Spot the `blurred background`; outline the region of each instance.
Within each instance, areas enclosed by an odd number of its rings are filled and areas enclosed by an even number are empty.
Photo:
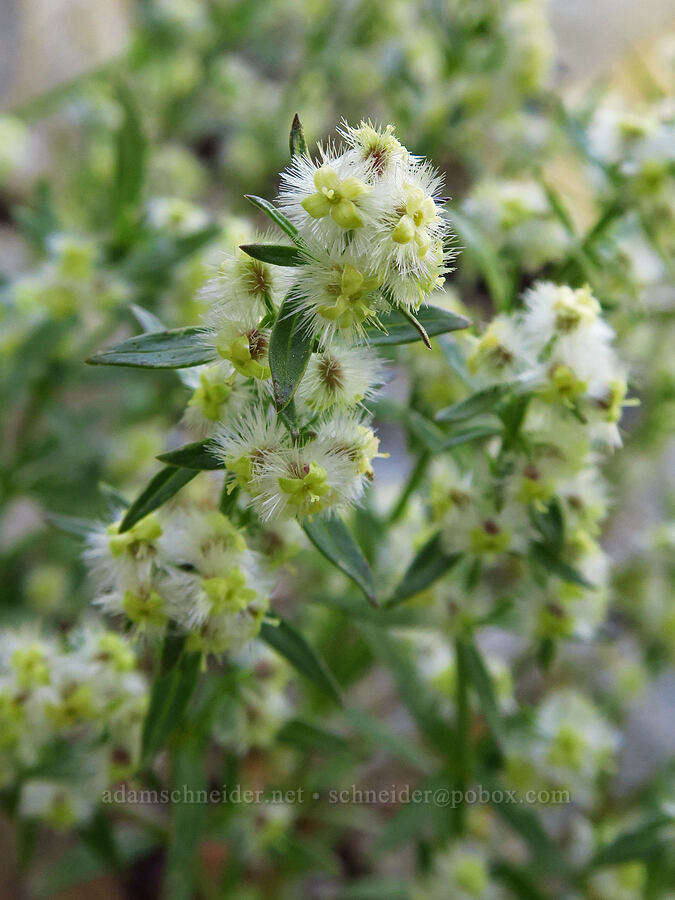
[[[155,454],[176,443],[186,391],[166,374],[88,370],[79,362],[100,347],[139,330],[127,307],[138,302],[171,327],[199,320],[194,295],[216,265],[223,246],[234,246],[252,214],[244,193],[274,197],[279,171],[288,163],[288,126],[299,111],[310,143],[330,136],[341,119],[395,122],[401,141],[442,168],[458,209],[484,181],[543,175],[556,188],[578,234],[588,234],[606,212],[612,224],[593,277],[634,376],[642,407],[626,417],[627,448],[609,466],[613,510],[604,544],[615,562],[616,615],[610,637],[622,639],[623,658],[606,665],[605,682],[630,663],[644,676],[643,690],[621,718],[624,737],[615,788],[618,798],[638,793],[672,756],[675,739],[672,711],[675,700],[673,591],[675,418],[672,189],[634,196],[632,186],[598,176],[597,156],[607,145],[586,146],[602,104],[634,104],[638,110],[672,102],[675,67],[675,9],[672,0],[583,0],[449,2],[393,0],[95,0],[0,0],[0,472],[0,613],[3,625],[37,619],[65,629],[89,604],[78,542],[49,523],[55,518],[103,518],[108,510],[105,485],[133,496],[155,470]],[[469,203],[465,213],[502,264],[514,296],[542,274],[577,272],[578,258],[508,241]],[[460,258],[450,304],[463,307],[479,323],[495,309],[483,258],[469,247]],[[118,885],[104,878],[75,889],[62,872],[34,876],[36,896],[121,897]],[[129,896],[152,896],[154,858],[149,854]],[[406,457],[402,430],[382,423],[388,449]],[[395,466],[382,476],[383,491],[393,493],[401,472]],[[118,197],[129,190],[135,209],[129,218]],[[1,894],[15,897],[16,883],[9,873]],[[353,862],[353,841],[345,843],[346,871]],[[403,395],[411,388],[404,378],[390,389]],[[590,897],[620,896],[601,886]],[[317,628],[328,647],[330,629]],[[549,227],[555,215],[539,214]]]

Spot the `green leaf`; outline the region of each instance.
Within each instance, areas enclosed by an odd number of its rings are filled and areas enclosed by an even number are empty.
[[[308,156],[308,148],[302,124],[297,113],[294,116],[290,132],[289,141],[289,148],[291,157],[301,155]]]
[[[564,544],[564,518],[560,502],[555,496],[547,505],[543,511],[533,507],[531,514],[532,520],[542,536],[545,543],[557,557]]]
[[[179,726],[192,695],[199,676],[202,657],[200,653],[186,653],[180,657],[179,661],[173,668],[154,683],[151,693],[148,712],[143,726],[142,743],[142,761],[149,764],[163,746],[167,738],[174,729]]]
[[[494,875],[508,886],[512,892],[512,895],[520,900],[547,900],[546,896],[540,891],[534,882],[529,872],[524,868],[515,866],[502,860],[498,860],[492,867]]]
[[[595,585],[588,581],[577,569],[565,562],[555,555],[545,544],[538,542],[532,542],[530,545],[530,554],[532,558],[546,570],[560,578],[564,581],[590,589],[594,589]]]
[[[444,548],[442,536],[440,532],[430,538],[422,548],[418,551],[392,596],[386,604],[387,608],[395,606],[423,591],[445,574],[458,563],[463,554],[455,552],[449,552]]]
[[[589,869],[621,864],[635,860],[647,859],[660,853],[664,849],[665,837],[661,835],[661,830],[673,824],[673,817],[663,814],[646,820],[638,826],[622,833],[604,847],[600,848],[594,855],[589,864]]]
[[[219,460],[213,452],[215,446],[211,440],[204,440],[191,443],[157,456],[158,460],[172,466],[198,470],[216,470],[224,468],[224,463]]]
[[[317,726],[300,720],[295,719],[286,723],[276,735],[276,741],[282,743],[291,745],[299,749],[310,752],[327,752],[332,755],[337,751],[344,751],[350,749],[350,744],[348,740],[340,735]]]
[[[358,734],[361,739],[358,743],[364,742],[367,750],[387,753],[392,757],[429,775],[434,763],[433,757],[416,744],[404,738],[401,734],[390,729],[377,718],[357,708],[353,708],[344,711],[344,718]]]
[[[195,326],[148,333],[130,338],[86,360],[87,365],[107,365],[149,368],[166,368],[173,369],[196,366],[214,361],[216,354],[214,349],[205,344],[202,328]]]
[[[130,280],[143,283],[143,288],[149,288],[154,293],[169,281],[173,269],[180,263],[217,238],[221,232],[217,226],[212,225],[180,237],[171,237],[162,232],[142,244],[131,254],[122,267],[123,274]]]
[[[492,412],[501,399],[514,388],[512,383],[492,385],[477,392],[465,399],[440,410],[435,417],[437,421],[452,422],[460,422],[488,412]]]
[[[190,900],[194,895],[195,869],[198,864],[198,848],[207,813],[207,804],[202,802],[190,802],[190,797],[171,803],[171,820],[169,838],[165,863],[162,896],[166,900]],[[199,792],[206,792],[207,786],[204,762],[206,735],[193,733],[175,749],[172,761],[172,786],[183,799],[184,792],[191,791],[197,797]]]
[[[305,372],[312,352],[313,338],[300,311],[294,311],[296,301],[288,295],[282,305],[270,337],[269,358],[276,409],[280,411],[286,407],[292,398]]]
[[[99,808],[93,818],[79,829],[79,834],[82,841],[103,864],[114,871],[120,871],[122,863],[113,826],[104,813],[103,808]]]
[[[375,346],[383,346],[410,343],[420,339],[420,331],[399,311],[393,309],[390,313],[380,318],[381,329],[371,325],[365,329],[366,337],[359,342]],[[429,337],[468,327],[472,323],[466,317],[434,306],[424,306],[418,312],[416,318]]]
[[[332,563],[352,580],[363,592],[370,603],[377,605],[375,585],[371,569],[360,548],[350,533],[342,519],[316,517],[311,521],[305,519],[302,525],[303,529],[316,548]]]
[[[446,450],[464,443],[485,438],[497,436],[502,434],[502,428],[495,425],[485,424],[483,425],[477,425],[471,428],[453,434],[446,439],[440,449]]]
[[[86,537],[96,528],[96,522],[88,519],[53,513],[47,513],[45,516],[46,520],[55,527],[64,532],[81,538]]]
[[[497,309],[502,310],[507,309],[509,305],[509,289],[507,280],[504,276],[498,257],[487,239],[470,219],[458,211],[454,207],[448,214],[454,227],[463,243],[468,248],[467,252],[473,256]]]
[[[379,419],[396,422],[404,426],[409,433],[413,435],[429,450],[434,453],[440,452],[444,447],[447,437],[439,427],[416,410],[403,405],[387,398],[382,398],[372,404],[373,413]]]
[[[498,704],[495,694],[492,679],[478,648],[472,640],[463,638],[458,640],[457,645],[458,651],[463,655],[466,672],[479,701],[481,711],[487,722],[495,742],[499,745],[503,738],[503,728]]]
[[[123,111],[123,118],[116,136],[115,147],[115,170],[111,196],[111,212],[119,238],[125,235],[130,223],[137,213],[140,204],[144,178],[147,145],[132,92],[122,86],[118,90],[118,99]]]
[[[263,244],[246,244],[240,245],[240,249],[253,258],[272,265],[288,267],[296,267],[306,265],[308,261],[307,255],[297,248],[285,245]]]
[[[129,505],[128,499],[115,487],[103,481],[99,481],[97,486],[99,491],[107,502],[108,506],[113,514],[117,514],[120,510],[127,509]]]
[[[150,311],[137,304],[130,304],[129,308],[134,317],[145,333],[149,333],[167,331],[166,327],[162,321]]]
[[[421,679],[415,666],[407,653],[391,640],[384,630],[363,623],[358,626],[375,654],[390,671],[396,684],[399,696],[415,721],[420,731],[439,752],[445,756],[455,740],[453,732],[442,716],[440,709],[440,700]]]
[[[522,837],[530,850],[530,865],[532,869],[543,874],[553,874],[565,877],[568,873],[568,866],[564,857],[555,843],[547,832],[535,810],[519,803],[507,801],[494,804],[494,808],[502,819],[518,834]],[[482,782],[491,793],[495,794],[499,787],[490,783],[486,775],[482,775]],[[507,793],[502,791],[502,796]]]
[[[320,690],[339,704],[343,704],[339,688],[334,677],[323,661],[300,633],[285,620],[276,617],[277,622],[263,621],[261,629],[260,638],[281,655],[299,672],[308,679]]]
[[[172,498],[178,491],[198,474],[197,470],[167,466],[157,473],[128,509],[120,526],[120,533],[129,530],[137,522]]]
[[[246,199],[263,212],[283,231],[292,239],[295,241],[298,235],[298,229],[271,203],[263,198],[253,195],[245,195]]]

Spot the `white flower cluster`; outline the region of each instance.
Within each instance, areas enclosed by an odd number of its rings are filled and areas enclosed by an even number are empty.
[[[184,421],[200,437],[211,436],[231,485],[245,492],[263,520],[306,517],[327,511],[339,513],[360,499],[367,480],[373,477],[372,460],[381,455],[363,404],[383,381],[383,367],[375,353],[364,344],[367,327],[382,328],[381,317],[397,308],[412,315],[442,282],[450,261],[448,225],[441,206],[441,177],[425,162],[411,155],[394,135],[391,125],[381,130],[363,121],[358,128],[343,127],[344,146],[320,148],[318,161],[299,154],[283,175],[279,205],[297,232],[294,239],[302,264],[286,270],[239,251],[226,259],[200,293],[208,308],[205,314],[206,338],[220,360],[183,378],[194,389]],[[269,413],[272,396],[269,359],[270,328],[278,317],[298,313],[302,326],[314,339],[314,350],[294,398],[299,427],[287,428]],[[274,251],[272,236],[262,234],[257,243]]]
[[[450,897],[454,900],[497,900],[505,895],[500,886],[492,879],[486,848],[476,841],[464,840],[454,845],[449,849],[435,855],[433,870],[427,875],[418,879],[412,886],[411,893],[412,900],[443,900]]]
[[[571,689],[551,693],[537,710],[531,733],[516,737],[507,752],[507,771],[515,787],[526,785],[529,789],[538,781],[542,787],[568,789],[575,803],[582,806],[588,804],[594,795],[594,788],[600,776],[612,771],[614,757],[618,744],[618,735],[612,726],[601,716],[587,697]]]
[[[284,723],[290,719],[295,708],[288,694],[288,686],[291,680],[291,669],[282,657],[268,648],[266,644],[258,640],[250,643],[232,661],[237,671],[237,690],[235,695],[229,695],[224,698],[224,703],[214,721],[214,738],[216,742],[240,754],[244,754],[252,748],[267,748],[273,744],[275,736]]]
[[[589,129],[590,151],[605,164],[618,167],[624,176],[643,178],[646,188],[650,181],[652,190],[660,185],[668,177],[672,177],[672,167],[675,162],[675,104],[672,99],[660,100],[641,109],[629,108],[617,97],[610,97],[595,110]]]
[[[620,444],[618,421],[626,401],[626,376],[611,345],[613,333],[600,314],[599,303],[587,288],[575,290],[543,281],[526,293],[524,311],[496,317],[480,337],[466,336],[467,367],[477,389],[511,383],[510,402],[515,414],[520,416],[517,441],[495,437],[467,469],[446,457],[433,462],[429,495],[432,521],[440,525],[448,551],[458,551],[491,564],[506,565],[510,558],[512,571],[503,583],[519,578],[518,595],[530,598],[520,611],[529,620],[519,626],[539,636],[574,636],[589,639],[604,619],[608,598],[609,563],[597,540],[608,502],[599,466],[603,451]],[[551,515],[559,517],[556,551],[576,568],[577,577],[526,581],[513,560],[525,556],[550,533],[543,531]]]
[[[269,585],[257,555],[249,549],[242,533],[221,513],[193,506],[143,518],[127,531],[119,533],[120,522],[101,528],[90,535],[85,555],[96,590],[95,603],[111,614],[127,616],[138,632],[162,633],[170,619],[187,638],[187,649],[215,654],[238,650],[258,634],[269,600]]]
[[[442,285],[451,255],[448,247],[449,227],[442,208],[442,178],[428,163],[410,154],[394,135],[391,125],[382,131],[363,121],[357,129],[345,125],[341,132],[345,145],[320,147],[317,161],[303,155],[295,156],[291,166],[283,175],[279,201],[282,209],[299,230],[299,238],[308,253],[309,265],[302,267],[292,289],[298,305],[303,310],[308,326],[324,347],[339,337],[351,342],[363,336],[365,324],[377,322],[379,315],[398,305],[414,313],[433,290]]]
[[[564,254],[569,245],[568,234],[554,215],[543,188],[535,180],[486,178],[477,183],[463,203],[463,209],[478,225],[494,247],[503,252],[507,258],[515,256],[526,271],[535,272],[545,264],[559,260]]]
[[[97,799],[108,785],[128,776],[136,766],[140,749],[140,731],[147,704],[147,684],[137,667],[135,654],[125,640],[117,634],[94,627],[86,627],[66,645],[55,639],[17,631],[6,631],[0,641],[0,786],[20,783],[19,815],[44,821],[55,827],[67,827],[87,819],[93,812]]]
[[[66,233],[55,233],[50,236],[48,243],[48,258],[29,274],[19,276],[11,284],[9,291],[11,304],[30,322],[34,317],[47,315],[57,319],[76,313],[90,315],[92,310],[109,309],[128,300],[128,287],[119,277],[101,267],[96,244],[92,239]]]

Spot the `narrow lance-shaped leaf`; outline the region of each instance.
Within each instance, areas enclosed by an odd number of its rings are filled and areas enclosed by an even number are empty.
[[[512,383],[492,385],[477,392],[465,399],[443,409],[436,414],[436,420],[447,422],[459,422],[492,411],[502,398],[514,388]]]
[[[240,249],[248,255],[253,258],[269,264],[285,267],[296,267],[306,265],[308,258],[299,248],[281,244],[245,244],[240,246]]]
[[[471,640],[463,638],[458,640],[458,650],[463,654],[465,669],[471,684],[478,698],[481,710],[487,722],[493,737],[498,744],[503,736],[503,729],[497,700],[495,694],[491,676],[475,643]]]
[[[289,294],[283,302],[270,338],[269,359],[276,407],[278,411],[283,410],[291,400],[306,370],[312,351],[313,341],[311,333],[307,327],[300,312],[295,309],[295,303]]]
[[[148,333],[130,338],[86,360],[87,364],[150,368],[166,368],[173,369],[189,367],[211,362],[217,357],[215,351],[204,342],[203,330],[195,326],[164,331]]]
[[[129,308],[134,317],[145,333],[159,332],[168,330],[163,322],[152,312],[137,304],[130,304]]]
[[[254,195],[245,195],[246,199],[263,212],[283,231],[294,241],[298,235],[298,229],[271,203],[265,199]]]
[[[455,209],[447,211],[451,221],[459,236],[473,255],[498,310],[508,309],[509,301],[509,290],[507,281],[502,272],[500,262],[494,250],[487,239],[470,219]]]
[[[81,538],[91,534],[96,527],[96,522],[83,518],[53,513],[47,513],[45,517],[47,521],[55,527],[64,532]]]
[[[123,113],[122,121],[116,137],[116,150],[115,171],[111,197],[112,215],[119,233],[123,233],[140,202],[143,184],[147,144],[142,131],[140,120],[131,92],[121,86],[118,90],[118,97]]]
[[[192,695],[200,673],[201,653],[187,653],[181,656],[177,664],[168,672],[157,680],[153,686],[147,715],[143,726],[142,743],[142,760],[148,764],[163,746],[171,731],[179,726]]]
[[[414,325],[398,310],[393,310],[380,318],[381,329],[371,325],[365,329],[365,335],[360,342],[374,346],[383,346],[410,343],[420,339],[420,329]],[[470,320],[461,315],[431,306],[421,307],[416,316],[417,324],[422,326],[428,337],[466,328],[471,324]]]
[[[431,537],[424,546],[418,551],[403,577],[386,606],[390,607],[395,606],[412,597],[429,587],[457,564],[461,557],[461,553],[455,552],[450,552],[445,549],[442,536],[440,532]]]
[[[182,740],[173,754],[172,765],[172,786],[183,799],[171,804],[171,821],[168,846],[166,854],[163,895],[171,900],[190,900],[194,895],[194,883],[195,870],[199,863],[198,849],[207,812],[207,805],[203,803],[194,803],[185,798],[184,792],[191,791],[196,796],[207,788],[207,777],[204,758],[208,733],[202,734],[197,729],[191,730],[186,740]]]
[[[120,526],[120,532],[126,531],[151,512],[158,508],[170,499],[186,484],[198,474],[198,470],[167,466],[156,474],[127,511]]]
[[[557,557],[545,544],[538,542],[532,542],[530,545],[530,554],[532,558],[545,569],[563,580],[592,590],[595,586],[590,582],[574,567]]]
[[[664,848],[667,838],[663,830],[673,825],[673,817],[663,813],[648,819],[636,827],[621,833],[612,841],[597,851],[589,863],[589,868],[593,869],[605,866],[618,865],[635,860],[646,859],[661,852]]]
[[[361,623],[359,627],[375,654],[390,671],[396,683],[398,694],[417,724],[420,731],[436,749],[445,755],[454,740],[453,730],[439,713],[438,699],[422,681],[410,657],[393,641],[383,629]]]
[[[160,455],[156,458],[167,465],[198,470],[216,470],[224,468],[224,463],[214,455],[214,444],[209,440],[204,440],[191,443]]]
[[[376,605],[376,591],[371,569],[361,550],[341,518],[324,518],[316,517],[311,521],[304,519],[303,529],[316,548],[332,563],[351,579],[362,590],[369,602]]]
[[[314,683],[316,687],[340,704],[342,700],[337,682],[325,663],[299,632],[283,619],[279,619],[273,622],[267,621],[262,623],[260,637],[271,647],[279,653],[300,673]]]
[[[294,115],[289,138],[289,145],[290,153],[292,157],[299,155],[308,155],[308,148],[303,127],[298,114]]]

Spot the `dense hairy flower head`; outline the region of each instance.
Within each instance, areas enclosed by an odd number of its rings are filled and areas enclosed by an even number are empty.
[[[323,351],[313,354],[296,396],[315,412],[322,412],[332,408],[343,409],[354,407],[369,397],[383,381],[384,365],[377,355],[369,349],[344,346],[336,342]]]
[[[288,433],[276,417],[270,417],[264,407],[254,408],[237,419],[229,426],[224,426],[217,429],[213,437],[214,451],[217,458],[223,461],[228,471],[234,477],[233,484],[254,495],[259,489],[259,480],[266,457],[287,448],[289,444]]]
[[[148,221],[153,228],[166,231],[176,236],[184,236],[202,229],[208,225],[208,217],[205,211],[195,204],[182,198],[174,197],[156,197],[149,201],[147,209]]]
[[[569,789],[575,803],[584,804],[589,801],[599,775],[611,770],[615,751],[618,744],[618,736],[586,697],[570,688],[550,694],[537,711],[532,734],[520,740],[515,739],[515,745],[507,754],[507,768],[514,784],[522,786],[539,783]]]
[[[264,380],[270,376],[268,360],[269,331],[260,326],[261,316],[252,307],[237,303],[216,304],[205,316],[206,331],[205,340],[213,346],[220,357],[230,363],[243,376]]]
[[[335,243],[325,250],[311,248],[312,260],[309,264],[300,268],[292,290],[295,307],[302,312],[306,326],[324,345],[328,344],[338,335],[347,342],[351,342],[364,335],[365,325],[377,321],[377,315],[386,305],[379,290],[383,279],[367,254],[356,253],[352,247],[342,248]]]
[[[455,900],[497,900],[501,895],[501,889],[492,882],[486,849],[478,844],[470,841],[465,841],[454,845],[448,850],[435,855],[433,870],[413,884],[411,894],[412,900],[440,900],[451,896]]]
[[[160,549],[166,559],[170,559],[174,565],[198,570],[202,575],[215,577],[223,572],[231,560],[235,559],[248,548],[243,535],[231,522],[228,518],[217,511],[209,511],[198,509],[189,509],[174,513],[165,524],[165,531],[160,543]]]
[[[600,304],[587,285],[576,290],[564,285],[557,285],[551,282],[539,282],[523,295],[526,309],[523,319],[524,329],[531,341],[541,347],[555,336],[559,337],[573,335],[575,340],[587,336],[600,341],[608,341],[613,335],[611,328],[602,320]]]
[[[481,228],[496,247],[517,252],[520,260],[528,271],[536,270],[546,263],[560,258],[569,242],[567,233],[551,211],[545,192],[537,182],[524,179],[519,180],[487,178],[477,183],[463,203],[464,210]]]
[[[351,465],[355,475],[372,480],[374,476],[372,461],[377,458],[387,458],[388,454],[379,453],[379,439],[362,417],[339,414],[323,421],[317,429],[317,439],[321,446],[329,453],[346,459]]]
[[[119,529],[121,522],[116,522],[106,526],[100,526],[93,530],[88,537],[84,558],[96,583],[101,590],[106,591],[116,587],[123,582],[142,581],[147,579],[157,552],[157,541],[162,533],[162,527],[157,516],[152,512],[135,524],[132,528],[120,533]]]
[[[376,242],[375,246],[383,267],[394,266],[397,272],[404,274],[423,270],[425,257],[431,251],[443,253],[443,243],[448,233],[448,222],[443,216],[441,203],[443,184],[442,176],[427,162],[409,162],[396,168],[391,175],[380,180],[374,191],[373,203],[377,211],[375,228]]]
[[[367,163],[370,170],[369,174],[371,179],[378,179],[388,174],[393,166],[406,162],[410,156],[407,150],[394,135],[394,127],[390,124],[383,128],[374,125],[370,120],[366,121],[362,120],[356,128],[343,121],[342,126],[338,130],[356,160]]]
[[[474,375],[480,372],[495,377],[506,377],[516,374],[532,367],[534,363],[533,357],[520,324],[515,317],[501,314],[495,317],[479,337],[466,336],[471,343],[471,348],[466,361],[469,372]]]
[[[361,479],[355,470],[354,463],[344,454],[326,447],[322,441],[314,440],[303,446],[290,447],[265,455],[260,466],[254,503],[264,521],[280,518],[299,518],[310,517],[326,511],[337,512],[343,511],[357,499],[362,489]]]
[[[279,729],[293,715],[294,705],[287,690],[291,677],[291,669],[283,658],[260,640],[252,640],[231,660],[239,675],[238,688],[235,702],[228,704],[224,716],[214,721],[214,736],[217,742],[242,755],[251,748],[263,748],[271,746]]]
[[[147,702],[147,684],[137,668],[135,653],[124,638],[97,625],[84,624],[75,635],[70,635],[67,641],[46,640],[31,632],[6,631],[0,643],[0,784],[16,779],[19,773],[49,763],[56,750],[70,760],[77,780],[65,772],[59,779],[59,791],[46,787],[50,782],[33,775],[22,782],[19,804],[19,816],[38,819],[56,827],[69,827],[87,819],[95,807],[95,799],[107,785],[118,777],[126,777],[137,763],[140,746],[140,727]],[[74,801],[73,795],[93,781],[98,787],[86,802]],[[124,771],[112,764],[113,754],[123,746],[129,763]]]
[[[321,242],[344,241],[346,233],[363,228],[371,219],[369,198],[373,190],[368,183],[370,167],[367,162],[357,160],[345,154],[338,155],[334,147],[319,148],[319,160],[315,161],[306,156],[295,156],[289,168],[281,174],[280,206],[289,218],[308,235]]]
[[[185,373],[183,380],[195,387],[189,401],[183,417],[184,424],[198,437],[205,437],[212,433],[217,424],[236,418],[254,400],[254,394],[249,384],[244,379],[236,377],[234,368],[231,363],[224,361],[215,365],[192,368]]]
[[[269,585],[252,553],[246,550],[231,556],[226,566],[217,570],[218,574],[205,576],[197,572],[180,572],[172,576],[173,583],[171,616],[188,638],[189,649],[207,654],[221,655],[226,652],[236,652],[258,635],[263,618],[269,606]]]
[[[283,272],[280,268],[253,258],[237,247],[234,253],[224,257],[218,266],[216,274],[206,282],[199,292],[198,298],[210,305],[214,305],[227,307],[231,304],[238,304],[235,308],[244,310],[253,307],[256,314],[262,317],[266,311],[278,302],[285,283]],[[266,232],[246,239],[250,243],[262,244],[269,243],[280,244],[277,235]]]
[[[618,165],[624,174],[630,176],[645,174],[656,176],[659,184],[675,159],[675,106],[671,100],[659,101],[641,109],[629,109],[618,97],[610,97],[597,108],[589,128],[590,150],[606,163]]]

